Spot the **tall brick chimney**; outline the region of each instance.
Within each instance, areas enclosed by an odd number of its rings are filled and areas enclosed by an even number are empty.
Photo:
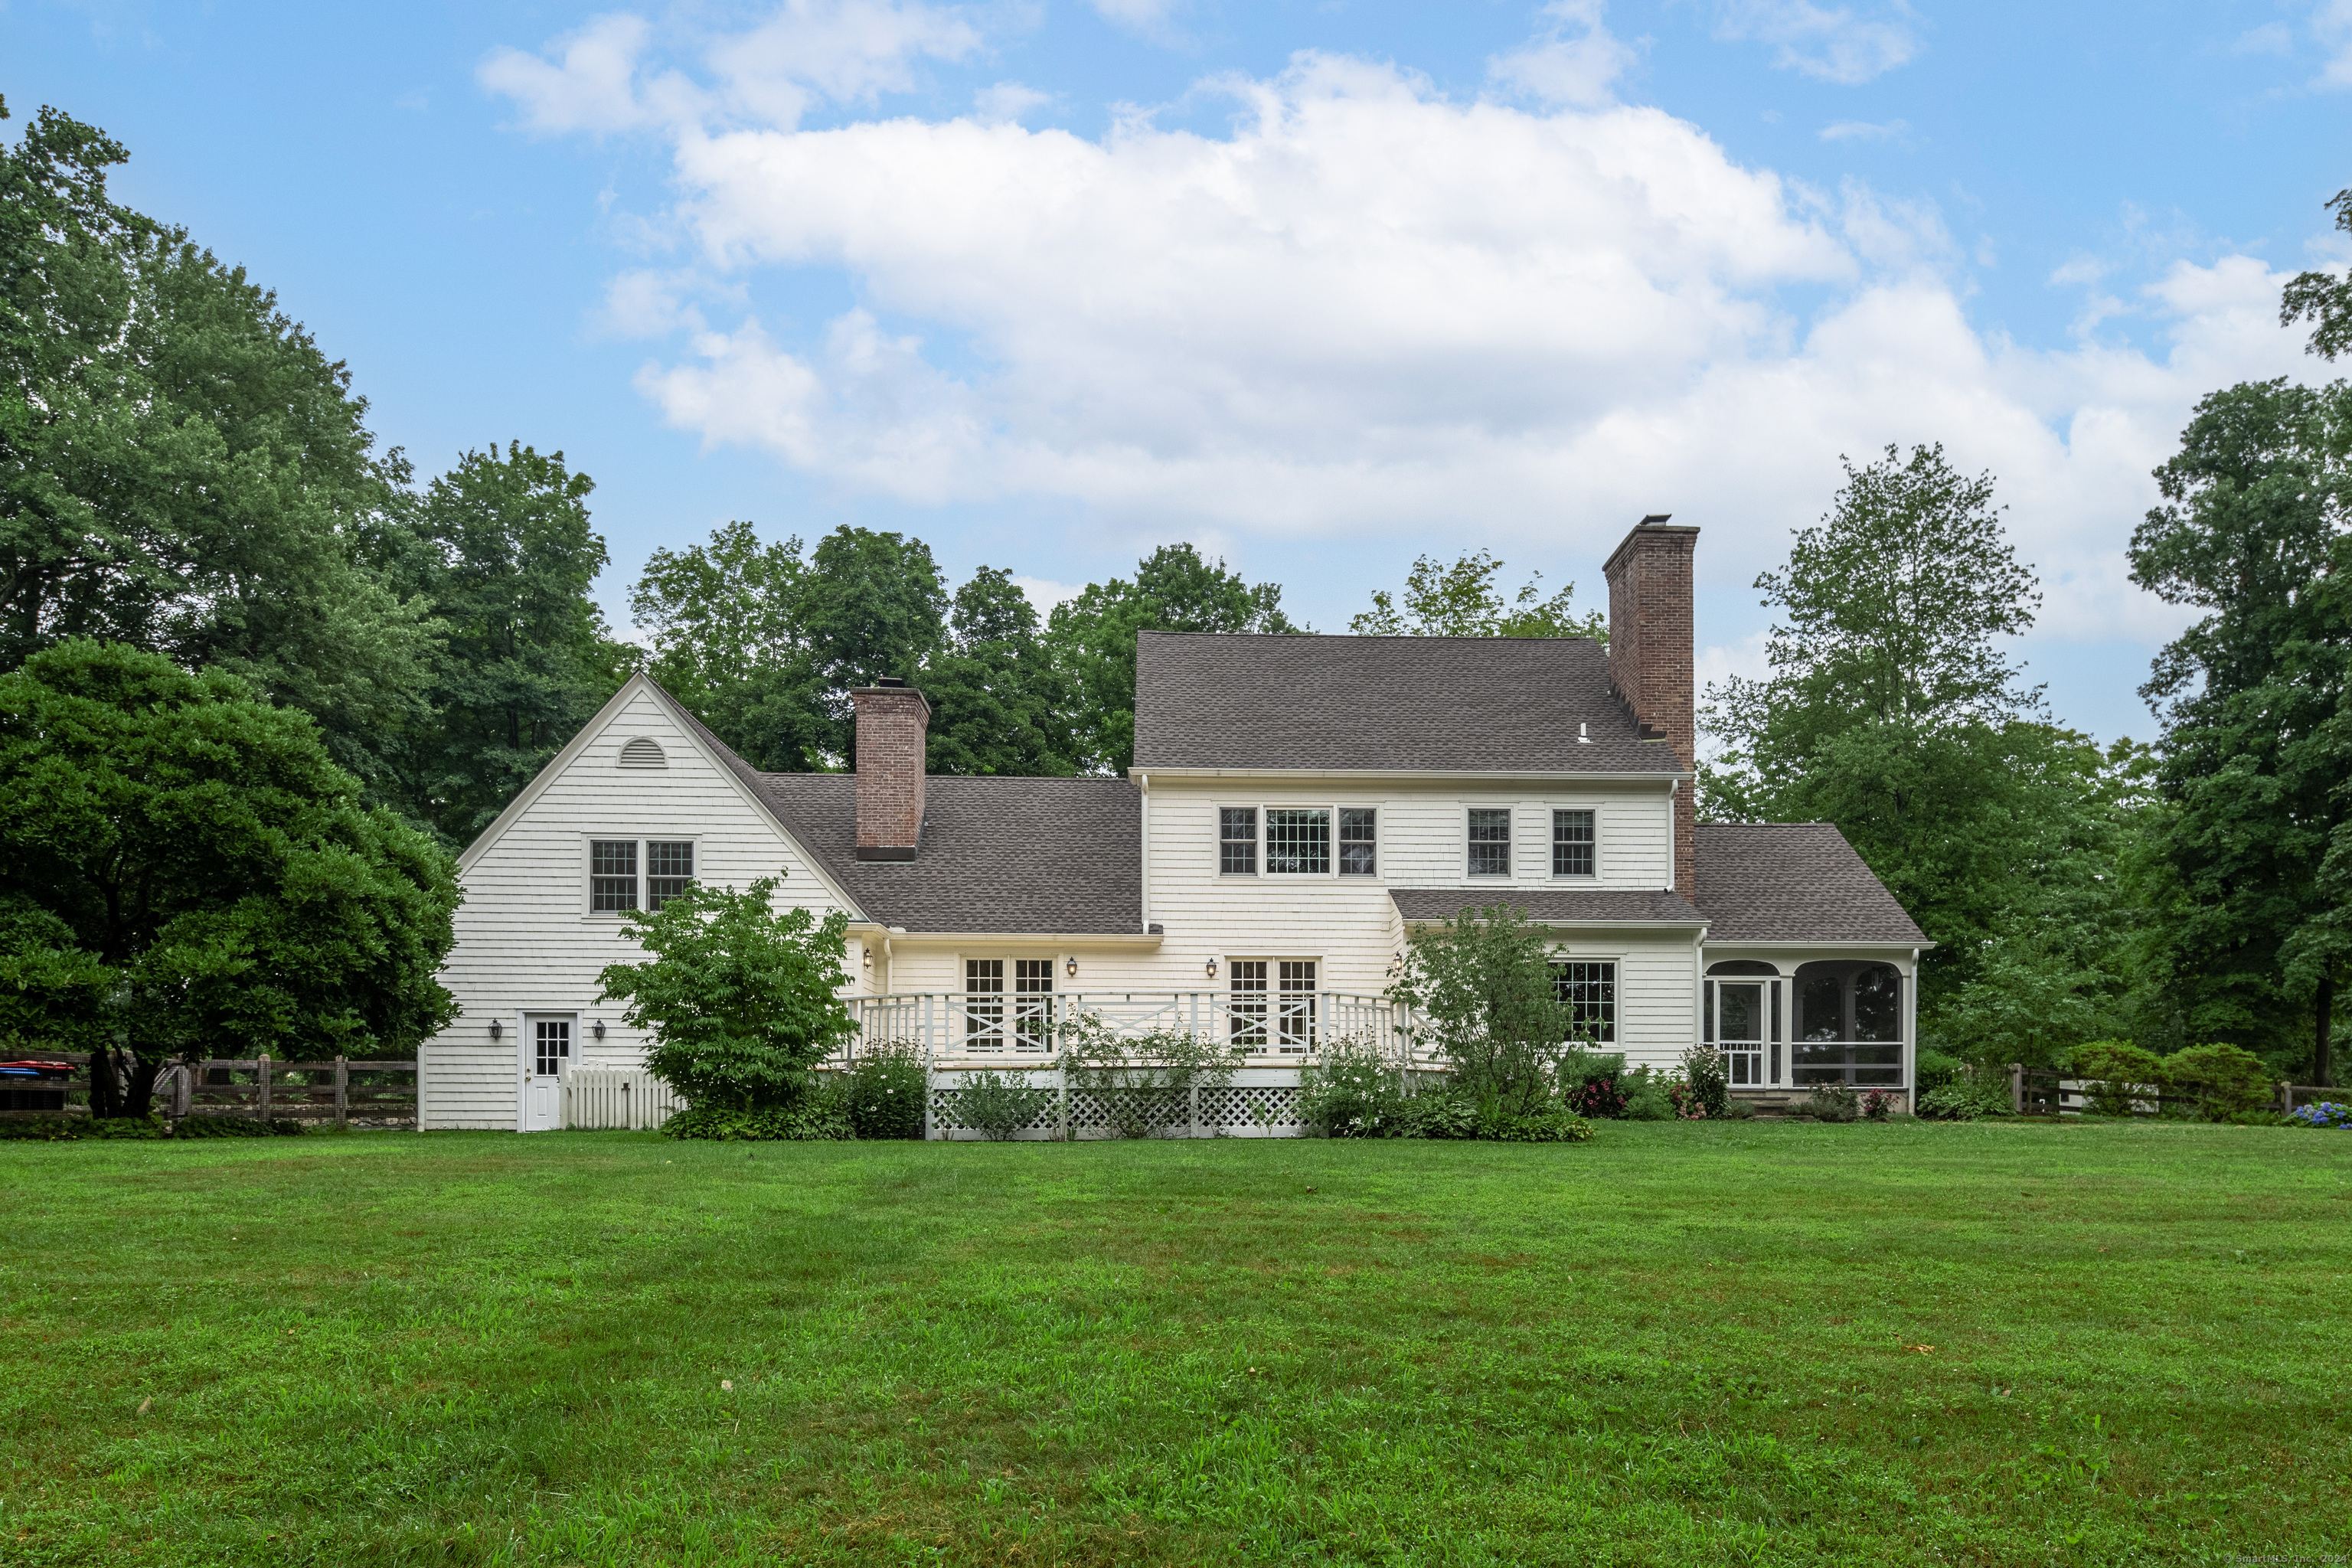
[[[1669,525],[1667,514],[1654,514],[1636,524],[1609,559],[1604,571],[1610,590],[1609,658],[1612,686],[1633,712],[1643,740],[1668,747],[1683,772],[1693,772],[1696,764],[1695,648],[1692,563],[1698,528]],[[1677,789],[1675,809],[1675,889],[1689,899],[1696,896],[1694,789],[1687,784]]]
[[[863,860],[913,860],[916,857],[925,810],[926,742],[929,708],[924,695],[898,679],[884,678],[877,686],[851,690],[856,718],[856,858]]]

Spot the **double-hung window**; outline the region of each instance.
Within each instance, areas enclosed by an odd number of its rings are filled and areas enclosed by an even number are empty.
[[[1511,810],[1506,809],[1472,808],[1468,812],[1468,874],[1475,877],[1507,877],[1511,875]]]
[[[1257,869],[1257,810],[1254,807],[1226,807],[1220,809],[1220,872],[1225,874],[1255,875]]]
[[[655,839],[591,839],[589,846],[589,907],[592,912],[614,912],[644,909],[658,910],[667,900],[685,894],[695,879],[695,842]]]
[[[1615,1020],[1615,963],[1567,959],[1551,963],[1555,999],[1569,1010],[1569,1038],[1586,1045],[1613,1043]]]
[[[1593,877],[1596,872],[1595,812],[1589,809],[1562,809],[1552,812],[1552,875],[1556,877]]]
[[[1339,809],[1339,875],[1377,875],[1377,812],[1371,808],[1343,808]]]

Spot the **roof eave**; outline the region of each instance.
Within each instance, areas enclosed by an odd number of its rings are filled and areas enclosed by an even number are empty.
[[[1138,763],[1127,772],[1131,780],[1147,775],[1160,779],[1247,780],[1291,781],[1340,777],[1364,780],[1440,781],[1633,783],[1660,784],[1694,781],[1693,772],[1659,770],[1621,771],[1538,770],[1286,768],[1196,768]]]

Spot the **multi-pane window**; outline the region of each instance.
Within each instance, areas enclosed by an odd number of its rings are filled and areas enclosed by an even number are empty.
[[[992,1052],[1002,1050],[1004,1043],[1005,990],[1004,959],[969,959],[965,961],[965,1047],[968,1051]]]
[[[1270,874],[1324,875],[1331,871],[1331,812],[1325,808],[1268,808],[1266,812],[1265,868]]]
[[[694,877],[694,844],[690,841],[649,841],[646,844],[648,909],[658,910],[667,900],[685,894]]]
[[[1230,984],[1229,1020],[1230,1043],[1235,1049],[1263,1051],[1266,1047],[1268,1003],[1268,962],[1261,960],[1234,960],[1229,965]]]
[[[1014,981],[1014,1020],[1016,1047],[1023,1051],[1044,1051],[1050,1045],[1053,1017],[1054,964],[1053,959],[1016,959]]]
[[[1339,812],[1339,875],[1374,875],[1377,869],[1377,812],[1370,808],[1340,808]]]
[[[637,840],[629,840],[591,842],[591,910],[614,911],[637,909]]]
[[[1612,962],[1558,961],[1551,963],[1555,999],[1569,1009],[1570,1038],[1585,1043],[1609,1043],[1614,1040],[1615,1007],[1615,965]]]
[[[1507,877],[1511,874],[1510,854],[1511,812],[1507,809],[1472,808],[1468,813],[1468,875]]]
[[[1552,874],[1558,877],[1590,877],[1595,875],[1595,812],[1588,809],[1553,811]]]
[[[1318,963],[1314,961],[1234,960],[1230,962],[1229,1039],[1234,1049],[1255,1052],[1304,1053],[1313,1048],[1316,1037]]]
[[[1220,871],[1226,874],[1255,874],[1257,868],[1257,813],[1255,807],[1220,808]]]
[[[1280,961],[1277,965],[1278,1036],[1276,1047],[1284,1053],[1302,1053],[1311,1050],[1315,1044],[1317,964],[1314,961]]]
[[[536,1075],[541,1077],[560,1077],[569,1058],[572,1026],[570,1020],[540,1019],[534,1023],[534,1063]]]

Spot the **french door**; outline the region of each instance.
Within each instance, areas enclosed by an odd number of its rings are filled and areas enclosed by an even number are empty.
[[[559,1130],[562,1124],[561,1094],[562,1076],[572,1061],[575,1019],[572,1016],[526,1015],[520,1042],[521,1106],[520,1131],[527,1131]]]

